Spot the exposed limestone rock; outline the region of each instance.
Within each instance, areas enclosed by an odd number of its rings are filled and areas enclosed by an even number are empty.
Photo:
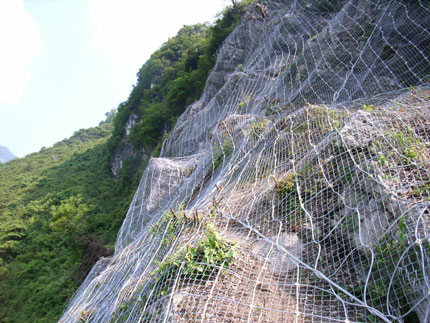
[[[345,220],[345,222],[351,222],[349,229],[351,229],[353,234],[352,239],[353,245],[357,248],[366,250],[364,246],[368,248],[374,246],[384,233],[390,222],[388,218],[389,214],[384,206],[384,198],[375,196],[369,199],[363,199],[363,195],[370,193],[364,191],[361,196],[353,190],[343,193],[345,207],[333,221],[335,226],[341,218]],[[375,191],[371,190],[369,191],[372,193]]]
[[[192,156],[192,157],[172,159],[156,158],[151,159],[147,167],[146,175],[142,180],[137,190],[145,193],[141,194],[136,193],[133,199],[133,206],[129,209],[128,214],[135,212],[146,214],[144,218],[138,217],[130,219],[125,226],[124,224],[118,234],[117,244],[115,248],[117,252],[126,246],[129,242],[134,240],[144,229],[148,223],[152,221],[154,217],[160,210],[163,206],[163,200],[167,204],[177,197],[175,189],[181,185],[187,182],[195,169],[201,155]],[[145,180],[157,180],[159,181],[156,187],[145,187]],[[165,206],[164,212],[168,211],[169,207]]]
[[[341,129],[341,135],[342,141],[339,145],[346,145],[350,148],[364,148],[370,145],[372,141],[383,136],[381,127],[382,125],[380,122],[379,124],[374,121],[374,118],[370,117],[368,113],[360,111]]]
[[[144,149],[140,151],[135,151],[135,150],[129,140],[128,137],[130,133],[131,129],[139,120],[138,116],[134,114],[131,114],[124,127],[124,129],[126,134],[114,155],[111,164],[111,170],[114,176],[117,176],[118,172],[123,166],[125,160],[130,157],[137,157],[143,159],[148,157]]]
[[[272,236],[271,239],[276,244],[273,244],[267,241],[257,241],[254,245],[251,252],[256,255],[268,261],[268,267],[272,269],[273,274],[278,276],[285,275],[297,268],[297,263],[294,258],[301,259],[304,249],[304,245],[296,234],[286,232],[282,232],[279,236]],[[288,254],[281,250],[277,247],[279,246],[287,250]]]
[[[116,151],[114,156],[113,159],[111,169],[114,176],[117,176],[119,170],[122,168],[124,160],[128,157],[132,156],[133,154],[133,149],[131,143],[127,142],[127,143],[123,144],[123,147]]]

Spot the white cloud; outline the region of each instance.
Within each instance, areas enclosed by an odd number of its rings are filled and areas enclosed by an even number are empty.
[[[41,54],[42,47],[42,43],[38,27],[35,21],[27,11],[22,0],[1,0],[0,3],[0,91],[0,102],[8,104],[17,104],[22,97],[23,91],[30,81],[30,75],[27,65],[32,58]]]
[[[179,28],[186,24],[208,21],[212,21],[216,13],[222,9],[225,0],[210,0],[206,1],[196,0],[162,0],[154,1],[132,0],[89,0],[91,27],[91,48],[109,55],[114,59],[127,60],[136,60],[140,62],[145,59],[163,43],[167,38],[175,35]]]

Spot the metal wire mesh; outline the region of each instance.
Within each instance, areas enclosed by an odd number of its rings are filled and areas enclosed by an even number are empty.
[[[161,157],[152,159],[143,176],[117,240],[115,255],[99,262],[79,289],[59,322],[401,322],[415,313],[420,322],[430,322],[430,6],[427,1],[287,1],[273,0],[252,4],[239,27],[228,37],[218,55],[217,63],[207,82],[202,98],[188,108],[163,146]]]

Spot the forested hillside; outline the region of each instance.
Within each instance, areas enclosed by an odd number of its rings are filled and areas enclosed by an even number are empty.
[[[90,269],[99,258],[113,254],[113,244],[141,175],[151,154],[158,155],[163,137],[174,126],[176,119],[185,109],[187,105],[200,96],[209,72],[215,63],[217,51],[222,42],[238,23],[246,8],[246,0],[225,9],[213,25],[203,24],[183,27],[176,36],[170,39],[142,66],[137,75],[137,82],[127,100],[119,105],[118,109],[107,114],[107,119],[97,127],[77,131],[73,136],[50,147],[0,166],[0,322],[53,322],[57,320],[71,297]],[[112,164],[116,154],[127,145],[132,145],[132,153],[122,156],[120,167],[112,174]],[[133,126],[129,126],[130,117],[134,120]]]
[[[142,67],[137,74],[137,83],[133,89],[128,100],[119,106],[117,115],[114,121],[114,130],[113,135],[108,144],[112,159],[125,143],[130,143],[135,152],[155,150],[153,155],[158,155],[161,148],[162,138],[166,136],[176,123],[177,117],[181,115],[188,105],[199,98],[203,90],[207,78],[216,61],[217,52],[224,40],[239,22],[251,0],[243,0],[225,9],[213,25],[199,24],[191,26],[184,26],[176,35],[161,46]],[[130,125],[128,130],[126,125]]]
[[[100,256],[106,256],[112,252],[112,245],[135,186],[125,181],[121,175],[116,183],[110,173],[105,145],[112,132],[112,122],[102,123],[99,127],[77,131],[73,136],[39,152],[0,166],[0,265],[0,295],[1,299],[0,320],[6,322],[18,322],[55,321],[78,284]]]

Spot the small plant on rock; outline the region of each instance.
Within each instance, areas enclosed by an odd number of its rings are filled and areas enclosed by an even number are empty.
[[[222,145],[215,146],[214,153],[215,158],[214,161],[214,169],[218,168],[221,164],[224,159],[225,158],[231,155],[233,151],[233,144],[231,139],[229,138],[225,138],[221,144]]]
[[[279,106],[273,105],[269,105],[269,103],[266,107],[265,114],[267,116],[271,116],[275,114],[279,114],[283,111],[282,110]]]
[[[158,221],[152,225],[149,231],[155,235],[165,235],[161,243],[161,248],[163,249],[170,245],[171,242],[176,239],[177,232],[179,227],[184,224],[189,220],[186,213],[184,205],[180,205],[176,212],[172,209],[170,211],[166,212],[164,216]]]
[[[92,317],[94,313],[90,311],[83,310],[80,314],[79,318],[79,322],[81,323],[86,322],[90,322],[91,318]]]
[[[161,264],[154,274],[161,273],[160,282],[164,277],[176,275],[182,265],[182,272],[189,278],[197,279],[214,271],[214,267],[222,267],[227,268],[233,262],[235,255],[235,244],[228,242],[216,231],[213,223],[208,223],[206,226],[205,237],[197,242],[197,246],[188,246],[185,251],[180,252]]]
[[[263,134],[266,129],[266,123],[263,121],[255,121],[250,123],[249,128],[250,134],[256,139],[257,139]]]
[[[174,285],[176,280],[186,281],[198,279],[203,279],[207,280],[214,277],[222,268],[227,268],[234,260],[236,253],[236,244],[226,241],[216,229],[214,223],[208,222],[203,237],[194,244],[196,245],[188,246],[167,258],[164,262],[158,263],[158,267],[151,274],[152,280],[146,288],[146,292],[140,294],[138,298],[141,308],[147,308],[170,293]],[[159,314],[156,309],[155,311],[145,313],[143,322],[148,322]],[[115,317],[119,317],[119,314],[126,312],[122,308]],[[125,303],[127,309],[130,302]]]
[[[368,112],[372,111],[376,111],[378,110],[374,104],[370,104],[368,105],[364,104],[363,106],[363,110]]]
[[[404,157],[402,160],[402,164],[407,164],[411,161],[415,162],[422,158],[422,154],[421,152],[424,146],[422,141],[416,137],[414,131],[408,127],[407,133],[400,131],[391,133],[392,137],[395,141],[400,151]]]
[[[278,195],[282,197],[287,195],[291,193],[295,190],[296,186],[295,181],[296,183],[296,174],[295,172],[291,172],[286,175],[286,177],[275,182],[274,190]]]
[[[252,99],[252,97],[251,96],[247,96],[244,100],[240,101],[239,105],[238,103],[238,108],[241,109],[246,105],[250,104],[249,103]]]

